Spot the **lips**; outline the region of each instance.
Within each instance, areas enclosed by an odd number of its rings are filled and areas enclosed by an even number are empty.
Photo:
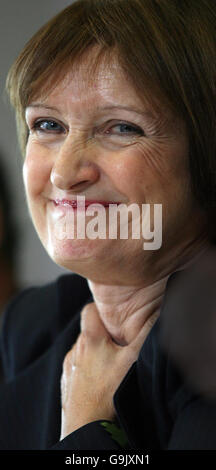
[[[91,205],[94,205],[99,204],[105,207],[109,207],[110,204],[117,204],[117,205],[121,204],[120,202],[108,201],[91,200],[79,201],[76,200],[58,199],[53,200],[55,206],[71,207],[74,209],[81,208],[85,207],[86,208]]]

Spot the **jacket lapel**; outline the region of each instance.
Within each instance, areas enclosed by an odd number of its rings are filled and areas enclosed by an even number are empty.
[[[138,359],[131,367],[118,388],[114,396],[114,402],[119,422],[125,431],[129,441],[133,448],[143,449],[143,443],[145,443],[145,449],[159,449],[159,443],[156,428],[155,417],[153,408],[152,391],[152,369],[153,355],[152,342],[153,334],[156,328],[156,322],[141,349]]]

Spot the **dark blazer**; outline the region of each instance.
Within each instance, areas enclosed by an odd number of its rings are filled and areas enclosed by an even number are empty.
[[[111,423],[107,422],[108,428],[103,425],[101,421],[96,421],[82,427],[60,441],[61,413],[60,390],[60,380],[64,356],[76,340],[80,330],[80,311],[85,304],[93,300],[85,279],[77,275],[63,275],[55,282],[42,287],[30,288],[22,292],[9,306],[4,316],[1,341],[2,353],[6,382],[0,389],[0,449],[9,450],[13,449],[32,450],[36,449],[63,450],[99,450],[120,449],[124,446],[131,449],[153,450],[166,449],[216,449],[216,406],[208,403],[186,386],[180,373],[165,352],[161,348],[158,340],[161,318],[157,320],[142,347],[138,359],[131,367],[114,395],[114,403],[117,417],[115,425],[127,435],[127,442],[117,437],[117,433],[113,433]],[[162,313],[166,306],[171,277],[168,282]]]

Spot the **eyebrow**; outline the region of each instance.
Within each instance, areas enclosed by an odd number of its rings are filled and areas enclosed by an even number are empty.
[[[121,110],[132,111],[143,116],[148,117],[152,119],[156,117],[155,116],[152,112],[148,111],[143,111],[133,106],[112,105],[108,105],[108,106],[101,107],[103,108],[98,107],[97,110],[103,110],[101,111],[108,110],[119,109]],[[46,105],[47,104],[39,103],[33,103],[29,105],[28,105],[26,109],[31,108],[44,108],[50,110],[55,111],[59,113],[60,112],[58,108]]]
[[[121,110],[132,111],[138,114],[149,117],[153,118],[154,116],[154,114],[152,112],[148,111],[142,111],[142,110],[135,107],[133,105],[129,106],[115,105],[111,105],[113,106],[106,106],[100,109],[104,110],[121,109]]]
[[[31,108],[43,108],[53,110],[59,112],[58,108],[49,106],[41,103],[31,103],[33,104],[29,104],[26,108],[26,109]]]

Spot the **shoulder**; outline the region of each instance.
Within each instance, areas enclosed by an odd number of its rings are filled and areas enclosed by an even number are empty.
[[[64,329],[91,294],[86,280],[80,276],[72,274],[62,276],[53,282],[39,287],[32,287],[24,290],[11,301],[3,315],[3,319],[1,337],[1,344],[4,369],[9,380],[16,370],[16,372],[22,370],[38,357],[46,351],[55,340],[59,333]]]

